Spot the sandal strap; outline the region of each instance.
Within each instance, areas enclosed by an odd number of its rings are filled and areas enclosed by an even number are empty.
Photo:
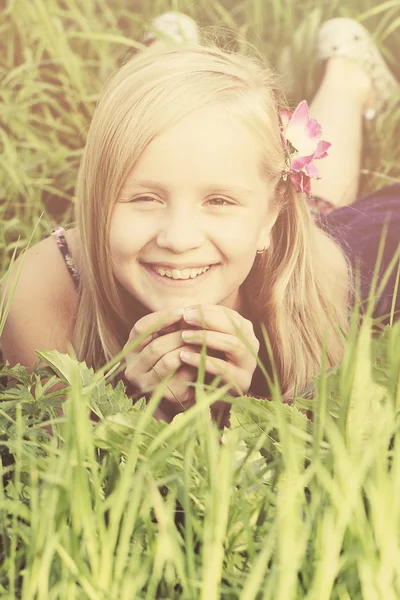
[[[172,11],[160,14],[150,22],[150,28],[144,35],[142,42],[147,45],[159,39],[170,40],[179,43],[186,41],[190,41],[200,43],[200,37],[199,28],[196,22],[189,16],[179,12]]]
[[[318,32],[317,59],[321,61],[337,56],[341,56],[357,62],[368,74],[375,89],[377,98],[375,107],[366,111],[364,115],[365,119],[373,119],[377,111],[381,110],[394,91],[400,87],[387,65],[368,31],[357,21],[347,18],[337,18],[326,21]]]

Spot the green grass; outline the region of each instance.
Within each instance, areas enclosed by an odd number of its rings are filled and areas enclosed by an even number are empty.
[[[48,367],[32,374],[20,367],[0,371],[15,378],[14,388],[0,387],[0,451],[2,478],[0,490],[0,598],[113,600],[165,598],[309,600],[394,600],[400,597],[400,466],[399,439],[400,379],[400,323],[372,336],[368,317],[359,333],[352,329],[341,364],[313,381],[308,391],[295,398],[293,406],[283,405],[276,389],[271,403],[247,398],[231,399],[231,429],[222,435],[207,417],[209,404],[224,394],[224,390],[205,390],[199,381],[196,405],[167,425],[150,417],[162,391],[160,387],[149,406],[141,402],[132,407],[121,384],[113,390],[104,371],[96,374],[63,355],[44,354]],[[76,175],[88,126],[103,83],[140,41],[145,22],[165,9],[182,10],[206,26],[227,25],[261,49],[273,65],[278,67],[285,44],[291,47],[296,76],[292,102],[312,97],[319,80],[313,59],[312,40],[320,22],[335,15],[357,17],[374,35],[394,73],[400,78],[397,58],[400,41],[400,1],[389,1],[378,5],[370,0],[322,2],[283,0],[146,2],[118,0],[78,2],[74,0],[9,0],[0,17],[0,277],[14,254],[48,234],[56,224],[72,222]],[[400,177],[400,111],[395,101],[368,129],[360,192],[376,189]],[[295,31],[307,15],[308,44],[298,53]],[[67,384],[68,401],[63,404],[63,393],[49,390],[58,378]],[[53,436],[42,426],[43,419],[51,419]],[[100,417],[98,422],[89,420],[90,409]],[[6,310],[0,307],[0,334]],[[59,418],[57,408],[62,405],[65,415]]]
[[[226,389],[206,389],[198,382],[196,404],[168,425],[152,418],[151,413],[162,392],[161,388],[147,407],[143,400],[132,406],[121,384],[113,390],[104,377],[55,352],[40,353],[56,374],[43,388],[38,382],[51,374],[50,367],[32,374],[20,367],[4,371],[20,382],[0,393],[0,456],[3,461],[0,494],[0,597],[35,599],[85,598],[104,600],[139,598],[265,599],[286,600],[294,598],[323,599],[399,598],[400,592],[400,439],[399,426],[400,392],[400,323],[387,327],[379,337],[371,337],[371,320],[366,319],[358,335],[354,329],[341,364],[313,381],[314,397],[298,396],[291,407],[282,403],[277,389],[271,402],[246,398],[231,399],[231,428],[222,434],[208,417],[208,406],[226,393]],[[60,378],[68,386],[68,400],[63,404],[62,392],[48,392],[51,385]],[[53,437],[42,426],[43,418],[51,418]],[[89,408],[101,418],[97,423],[90,420]],[[64,417],[57,417],[56,408],[63,405]],[[313,411],[313,421],[306,418],[305,410]]]
[[[166,9],[181,10],[194,17],[205,29],[223,25],[236,33],[239,39],[246,39],[262,51],[273,66],[278,67],[284,46],[289,45],[295,74],[293,102],[306,98],[310,101],[318,83],[318,71],[315,67],[313,41],[320,22],[327,18],[339,15],[356,17],[376,35],[376,39],[394,73],[400,78],[397,55],[400,44],[400,5],[398,0],[390,0],[377,6],[372,0],[352,0],[328,3],[290,0],[258,0],[217,2],[213,0],[157,2],[114,0],[91,0],[83,3],[72,0],[8,0],[0,16],[0,222],[0,276],[4,273],[13,250],[24,248],[39,217],[40,223],[34,234],[33,243],[49,233],[56,224],[71,222],[73,217],[74,189],[78,167],[91,117],[102,86],[108,77],[130,52],[139,48],[145,25],[152,17]],[[398,143],[400,128],[400,110],[395,102],[368,130],[367,154],[364,159],[360,193],[381,187],[399,176],[400,152]],[[307,34],[303,38],[301,52],[294,32],[305,21]]]

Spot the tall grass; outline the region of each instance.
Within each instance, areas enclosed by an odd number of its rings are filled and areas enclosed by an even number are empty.
[[[56,353],[41,354],[69,387],[62,419],[55,411],[62,402],[62,391],[49,392],[57,376],[42,387],[37,383],[50,372],[31,374],[19,367],[9,371],[22,385],[0,392],[1,457],[13,456],[15,463],[3,465],[0,492],[0,589],[4,598],[45,599],[82,598],[116,600],[135,598],[269,599],[398,598],[400,593],[400,467],[399,438],[400,378],[400,323],[387,327],[381,337],[371,337],[371,320],[365,319],[358,335],[354,329],[342,363],[314,381],[314,398],[297,397],[291,406],[283,404],[277,388],[271,401],[227,397],[225,388],[207,389],[198,383],[196,404],[168,425],[151,417],[161,393],[156,394],[148,406],[143,401],[133,406],[120,385],[115,390],[83,365]],[[209,417],[209,404],[222,397],[231,403],[231,428],[220,432]],[[43,417],[51,418],[53,436],[43,429]],[[100,416],[98,423],[91,420],[89,408]],[[303,411],[312,410],[313,420],[308,419]]]
[[[163,392],[161,386],[148,405],[141,400],[133,407],[121,383],[113,390],[106,371],[95,373],[68,357],[52,353],[40,354],[49,366],[30,373],[20,366],[0,370],[0,598],[35,600],[60,599],[121,600],[139,598],[318,600],[394,600],[400,597],[400,467],[399,442],[400,376],[400,322],[372,335],[373,324],[368,313],[359,331],[356,313],[343,360],[329,372],[323,371],[291,406],[283,404],[277,387],[270,402],[248,398],[229,398],[226,388],[206,389],[198,379],[196,404],[168,425],[150,416]],[[142,1],[9,0],[0,16],[0,276],[19,250],[47,235],[56,224],[72,222],[75,180],[89,122],[103,83],[130,52],[138,50],[145,23],[163,10],[182,10],[206,26],[225,25],[261,49],[274,66],[280,66],[285,45],[293,68],[292,101],[313,97],[320,76],[314,62],[313,40],[321,20],[338,15],[356,17],[372,31],[388,62],[399,79],[400,1],[390,0],[377,5],[371,0],[334,1],[329,4],[290,0],[204,1]],[[375,123],[369,125],[360,192],[376,189],[399,177],[399,109],[395,100]],[[221,398],[231,403],[231,428],[220,432],[209,417],[209,405]],[[0,334],[8,307],[0,306]],[[62,380],[67,389],[54,391],[53,383]],[[7,389],[1,382],[4,374],[14,381]],[[51,423],[52,435],[42,423]]]
[[[279,67],[284,47],[288,47],[293,74],[291,80],[293,101],[312,97],[318,83],[319,72],[315,67],[314,38],[319,25],[323,19],[338,15],[358,17],[376,36],[377,41],[394,73],[400,78],[397,55],[400,44],[400,6],[398,0],[389,0],[377,6],[372,0],[354,0],[326,3],[285,0],[267,0],[227,1],[202,0],[198,2],[161,0],[149,3],[136,0],[127,3],[123,0],[93,0],[86,2],[71,0],[5,0],[5,9],[0,14],[0,222],[0,275],[4,273],[13,250],[24,248],[39,217],[43,216],[33,238],[33,243],[48,234],[55,225],[72,221],[76,175],[91,117],[102,86],[110,75],[129,53],[138,49],[146,25],[154,15],[165,10],[181,10],[193,17],[205,28],[224,26],[240,39],[247,39],[263,52],[273,66]],[[400,152],[398,143],[400,114],[395,102],[368,130],[368,153],[364,158],[361,192],[380,187],[399,175]]]

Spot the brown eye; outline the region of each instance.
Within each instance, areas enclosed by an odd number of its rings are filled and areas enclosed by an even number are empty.
[[[155,202],[156,200],[155,198],[148,196],[141,196],[130,199],[130,202]]]
[[[227,200],[227,199],[220,197],[211,198],[211,199],[207,201],[213,203],[214,206],[226,206],[233,205],[234,203]]]

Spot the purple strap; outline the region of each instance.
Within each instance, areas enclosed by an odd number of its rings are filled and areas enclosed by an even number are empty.
[[[70,253],[70,252],[65,236],[65,231],[63,227],[58,227],[52,234],[55,238],[58,247],[62,255],[65,262],[67,268],[71,276],[76,287],[78,287],[79,279],[79,274],[74,260]]]

